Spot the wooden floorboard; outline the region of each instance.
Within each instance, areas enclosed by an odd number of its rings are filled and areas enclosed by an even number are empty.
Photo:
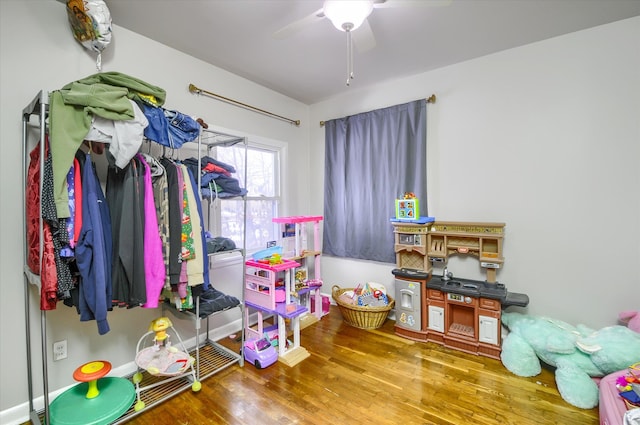
[[[414,342],[394,334],[394,321],[387,320],[381,329],[363,330],[351,327],[343,322],[340,312],[332,306],[330,314],[301,331],[301,344],[311,355],[293,368],[279,362],[261,371],[248,364],[243,367],[235,365],[203,381],[199,392],[186,391],[130,419],[126,424],[139,425],[195,425],[218,424],[241,425],[301,424],[320,425],[370,424],[417,425],[506,425],[598,425],[598,409],[583,410],[572,406],[559,397],[552,370],[544,369],[540,375],[530,378],[517,377],[505,369],[500,361],[452,350],[433,343]],[[229,339],[220,342],[234,350],[240,349],[237,342]]]

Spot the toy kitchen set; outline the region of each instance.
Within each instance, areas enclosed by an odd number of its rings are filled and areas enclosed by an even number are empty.
[[[391,220],[395,236],[396,269],[391,272],[395,275],[396,315],[395,334],[414,340],[434,342],[464,352],[500,359],[501,347],[501,309],[511,306],[527,306],[530,298],[525,294],[508,292],[505,285],[496,281],[496,271],[503,263],[502,246],[505,223],[452,222],[436,221],[431,217],[399,214],[396,207],[396,218]],[[447,270],[447,261],[450,255],[470,255],[477,258],[487,274],[487,281],[482,281],[458,278]],[[445,268],[441,276],[432,276],[432,266],[436,262]],[[408,220],[407,216],[420,218]]]

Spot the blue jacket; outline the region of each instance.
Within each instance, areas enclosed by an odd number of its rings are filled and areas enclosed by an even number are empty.
[[[81,231],[76,250],[76,260],[81,278],[79,286],[79,299],[80,321],[96,320],[99,334],[106,334],[110,330],[107,320],[107,313],[112,307],[112,289],[111,274],[112,252],[112,236],[109,209],[106,200],[89,154],[87,154],[83,170],[82,225]]]

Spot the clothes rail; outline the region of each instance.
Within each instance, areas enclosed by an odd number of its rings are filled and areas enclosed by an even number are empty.
[[[27,265],[27,251],[29,245],[27,239],[27,222],[23,219],[23,230],[22,234],[23,246],[23,264],[25,327],[25,333],[29,406],[29,414],[30,424],[41,425],[40,417],[35,408],[34,399],[34,382],[33,353],[31,333],[31,314],[29,286],[33,285],[40,290],[41,286],[42,265],[44,261],[41,256],[44,251],[43,218],[39,213],[39,275],[32,273]],[[27,177],[29,161],[28,128],[35,124],[30,121],[32,116],[38,118],[40,160],[44,162],[45,154],[46,126],[49,108],[49,91],[40,91],[34,99],[22,111],[22,154],[23,158],[22,171],[22,216],[26,218],[26,197]],[[40,309],[40,334],[43,399],[45,408],[44,417],[45,424],[50,424],[49,405],[48,357],[47,326],[47,311]],[[44,175],[41,162],[39,182],[40,191],[39,195],[41,200]]]
[[[199,94],[204,94],[232,104],[238,106],[276,118],[290,123],[299,126],[301,122],[298,120],[291,119],[253,106],[218,94],[210,92],[206,90],[199,88],[193,84],[189,84],[189,92]]]
[[[427,101],[425,102],[430,103],[436,103],[436,96],[437,95],[433,94],[425,100]],[[326,121],[320,121],[319,123],[322,128],[325,125]]]

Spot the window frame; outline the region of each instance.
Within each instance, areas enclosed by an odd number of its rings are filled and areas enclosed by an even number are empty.
[[[217,159],[220,157],[220,149],[226,149],[235,148],[243,150],[246,156],[243,166],[249,167],[249,156],[251,151],[263,152],[273,155],[273,195],[267,196],[259,194],[252,195],[251,190],[244,197],[221,198],[211,202],[207,212],[208,225],[205,229],[215,236],[222,236],[223,218],[223,202],[235,201],[243,202],[244,217],[241,221],[243,228],[241,234],[243,243],[237,248],[245,248],[247,256],[266,247],[267,246],[248,246],[247,224],[250,219],[251,208],[249,208],[252,201],[272,201],[272,216],[277,217],[281,210],[283,189],[282,169],[284,144],[277,142],[257,142],[247,137],[246,143],[232,146],[211,146],[207,154]],[[279,227],[278,223],[272,223],[269,240],[279,241]],[[236,177],[240,180],[242,188],[247,188],[249,169],[239,173]],[[237,168],[237,164],[230,164]]]

